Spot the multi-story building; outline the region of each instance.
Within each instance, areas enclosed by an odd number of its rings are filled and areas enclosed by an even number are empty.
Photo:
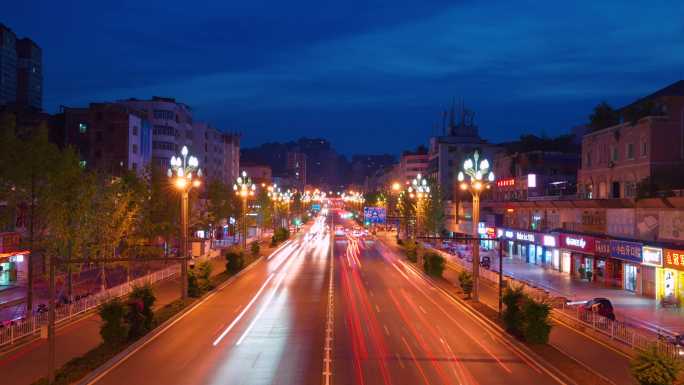
[[[287,158],[287,167],[286,169],[288,174],[296,180],[297,180],[298,184],[297,188],[302,189],[307,185],[307,157],[304,153],[297,151],[288,151],[286,156]]]
[[[240,135],[233,133],[223,133],[222,137],[223,143],[223,155],[224,183],[229,186],[233,184],[239,175],[240,169]]]
[[[42,49],[34,42],[29,38],[18,39],[16,44],[17,54],[17,89],[16,100],[19,105],[28,106],[40,110],[42,109],[43,84],[42,65]]]
[[[144,112],[120,103],[92,103],[86,108],[64,108],[60,114],[63,124],[59,141],[61,145],[71,145],[78,151],[82,166],[114,175],[120,175],[127,169],[141,174],[150,163],[152,152],[151,127]]]
[[[623,117],[627,115],[626,111],[635,110],[642,111],[629,120],[617,125],[585,134],[582,141],[582,164],[578,176],[578,187],[582,196],[590,199],[631,198],[637,197],[637,187],[641,183],[672,187],[684,187],[684,182],[680,182],[683,176],[684,160],[684,80],[681,80],[622,109]],[[680,186],[672,186],[672,182],[678,182]]]
[[[152,125],[152,161],[154,166],[164,170],[168,168],[171,157],[177,155],[184,145],[188,147],[193,155],[197,156],[197,150],[192,147],[194,136],[192,113],[190,107],[171,98],[159,97],[154,96],[151,100],[125,99],[118,102],[144,112]]]
[[[0,105],[16,104],[41,110],[42,106],[43,79],[42,74],[42,49],[34,42],[28,38],[17,39],[16,34],[10,29],[0,23]]]
[[[254,183],[258,185],[263,184],[268,185],[272,183],[273,179],[272,171],[269,165],[247,164],[243,163],[241,166],[241,172],[245,171],[249,177]]]
[[[417,177],[418,174],[425,175],[428,167],[429,157],[426,149],[421,146],[415,151],[405,151],[402,153],[398,167],[398,172],[400,180],[398,182],[407,184]]]
[[[16,102],[17,88],[17,57],[16,44],[17,38],[15,33],[10,29],[2,24],[0,24],[0,104],[10,104]]]

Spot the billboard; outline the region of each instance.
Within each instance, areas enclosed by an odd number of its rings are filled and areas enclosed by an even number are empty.
[[[364,207],[364,223],[385,223],[386,219],[386,213],[385,208],[381,207]]]

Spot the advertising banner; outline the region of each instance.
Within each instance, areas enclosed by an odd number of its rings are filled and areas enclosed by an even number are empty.
[[[376,224],[385,223],[386,219],[386,212],[384,207],[364,207],[364,222]]]
[[[629,262],[640,263],[642,262],[642,244],[633,242],[629,242],[617,240],[610,240],[610,254],[612,258],[624,260]]]

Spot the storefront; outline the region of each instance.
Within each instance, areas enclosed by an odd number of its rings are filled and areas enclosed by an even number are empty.
[[[566,260],[571,267],[567,270],[574,277],[581,279],[593,280],[596,269],[595,263],[596,259],[594,254],[595,252],[595,238],[588,236],[572,234],[559,234],[562,263]],[[567,271],[561,265],[561,271]]]
[[[7,286],[16,284],[20,276],[23,276],[26,270],[26,266],[28,251],[26,250],[19,250],[20,237],[18,233],[14,232],[6,232],[4,233],[0,233],[0,286]]]
[[[657,299],[659,304],[663,306],[680,305],[682,301],[682,294],[684,294],[684,250],[664,249],[663,268],[656,271]]]
[[[554,234],[535,233],[536,239],[536,259],[538,264],[544,267],[558,271],[560,271],[561,261],[560,252],[558,248],[558,237]]]
[[[483,222],[480,222],[478,226],[478,233],[481,238],[486,238],[486,240],[480,240],[480,248],[487,250],[493,250],[498,246],[496,240],[497,236],[497,232],[496,228],[488,226]]]
[[[621,270],[619,265],[613,268],[614,272],[610,272],[612,276],[617,279],[616,283],[620,282],[623,289],[628,291],[640,293],[642,291],[640,275],[640,269],[642,261],[642,244],[640,243],[617,240],[610,240],[610,257],[617,263],[621,264]]]
[[[622,287],[621,272],[620,262],[609,258],[611,253],[610,240],[604,239],[595,239],[595,245],[594,258],[595,256],[593,281],[601,284],[607,287]]]
[[[656,274],[662,270],[663,262],[663,249],[661,248],[649,246],[642,246],[642,253],[641,277],[642,287],[642,295],[652,298],[656,298],[657,288],[657,283]]]

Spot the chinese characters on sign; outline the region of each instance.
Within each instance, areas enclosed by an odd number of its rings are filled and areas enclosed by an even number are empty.
[[[561,247],[582,252],[590,253],[594,253],[595,247],[595,238],[591,237],[571,234],[561,234]]]
[[[607,256],[610,254],[611,250],[610,245],[610,241],[608,240],[601,239],[597,239],[595,243],[595,248],[596,254]]]
[[[642,254],[643,260],[642,264],[651,266],[655,266],[659,267],[663,265],[663,249],[647,246],[643,246],[642,250]]]
[[[384,207],[364,207],[364,221],[370,223],[385,223],[386,213]]]
[[[515,179],[513,178],[509,178],[511,179],[502,179],[497,181],[496,184],[497,187],[503,187],[514,186],[515,184]]]
[[[641,257],[642,247],[641,243],[628,242],[616,240],[611,240],[610,245],[611,257],[618,259],[625,260],[631,262],[641,263],[642,259]]]
[[[679,270],[684,270],[684,251],[680,250],[665,249],[665,257],[663,261],[663,266],[667,268],[671,268]]]

